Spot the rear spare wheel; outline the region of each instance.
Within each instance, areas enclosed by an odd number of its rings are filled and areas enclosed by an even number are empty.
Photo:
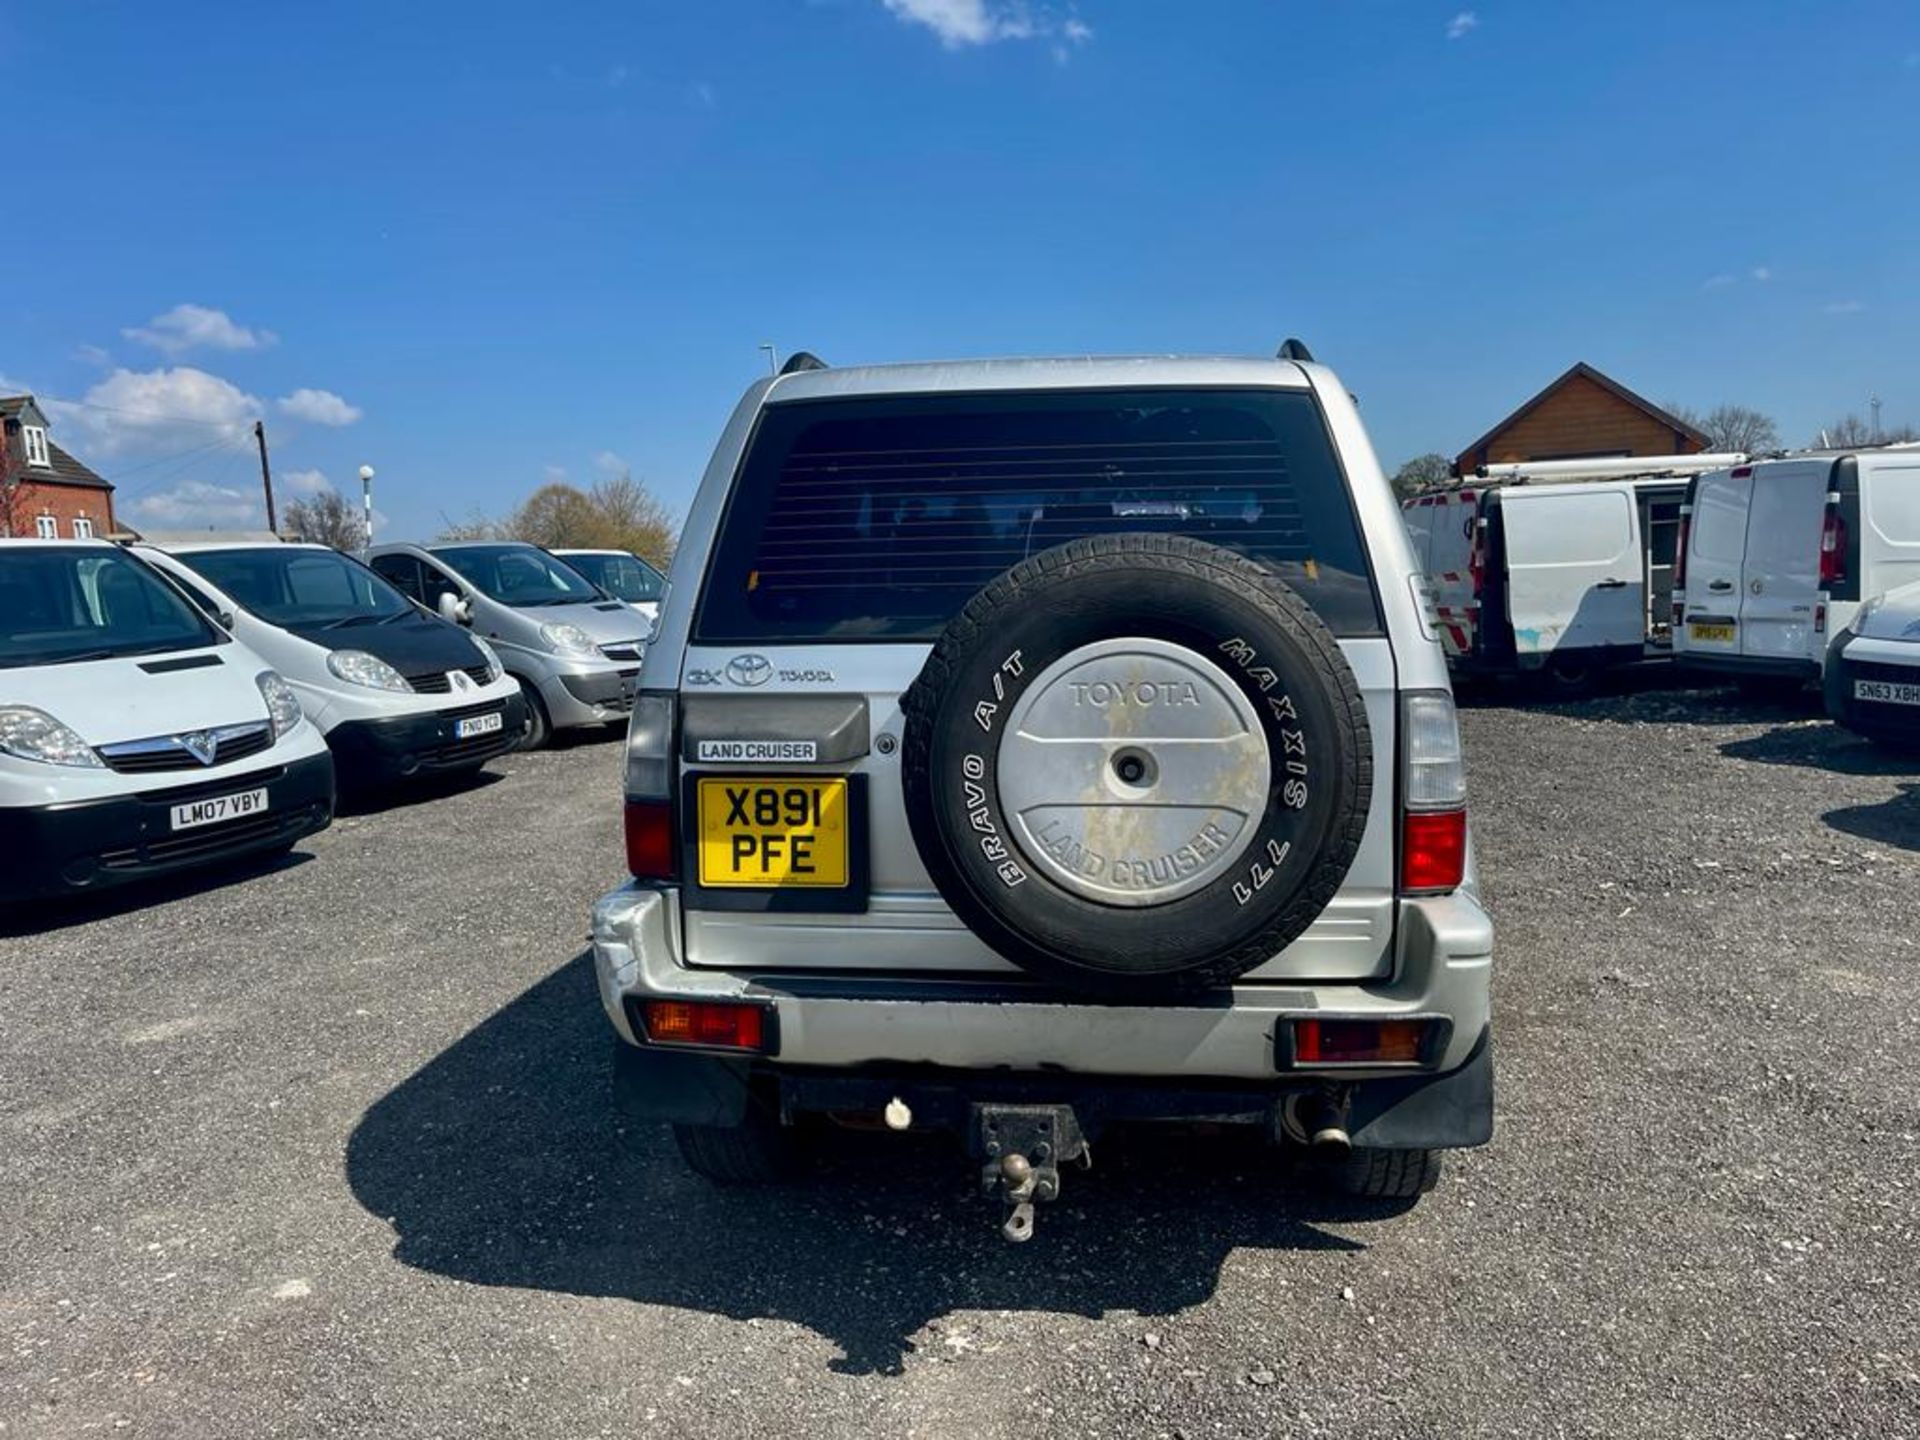
[[[1371,795],[1371,746],[1362,697],[1333,635],[1292,588],[1254,560],[1189,538],[1143,534],[1085,538],[1033,556],[988,585],[949,623],[904,700],[903,785],[920,857],[951,908],[995,950],[1036,975],[1115,998],[1173,996],[1224,983],[1266,961],[1301,934],[1337,892],[1359,847]]]

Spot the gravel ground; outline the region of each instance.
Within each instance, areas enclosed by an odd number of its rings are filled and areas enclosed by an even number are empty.
[[[1485,884],[1498,924],[1499,1133],[1409,1214],[1369,1216],[1290,1190],[1264,1155],[1228,1140],[1110,1143],[1024,1248],[1003,1245],[956,1152],[875,1136],[842,1144],[822,1177],[794,1190],[722,1194],[683,1173],[663,1135],[620,1157],[602,1093],[607,1041],[583,948],[588,902],[620,876],[615,745],[512,757],[487,784],[344,820],[278,867],[47,917],[0,937],[0,1425],[11,1435],[321,1436],[404,1435],[1914,1436],[1920,1434],[1920,1140],[1914,889],[1920,878],[1920,773],[1794,711],[1736,708],[1728,694],[1643,691],[1545,710],[1472,707],[1465,714]]]

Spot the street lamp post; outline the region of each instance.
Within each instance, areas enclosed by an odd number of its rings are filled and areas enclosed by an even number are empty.
[[[376,472],[371,465],[363,464],[359,467],[359,475],[363,488],[364,534],[366,548],[371,549],[374,539],[373,508],[371,498],[371,484]]]

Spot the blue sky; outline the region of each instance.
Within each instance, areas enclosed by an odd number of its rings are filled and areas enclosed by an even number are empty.
[[[258,486],[245,431],[264,414],[285,488],[357,487],[356,467],[370,461],[389,536],[428,536],[445,516],[502,511],[552,473],[583,482],[623,465],[684,507],[717,431],[769,342],[847,362],[982,354],[1166,351],[1260,353],[1296,333],[1356,391],[1384,461],[1461,446],[1577,358],[1661,401],[1758,405],[1796,442],[1878,392],[1888,422],[1920,422],[1920,13],[1910,3],[1567,3],[1395,0],[709,0],[696,4],[105,4],[0,4],[0,81],[15,98],[16,158],[0,249],[10,287],[0,377],[61,401],[53,435],[120,483],[122,511],[148,527],[245,523]]]

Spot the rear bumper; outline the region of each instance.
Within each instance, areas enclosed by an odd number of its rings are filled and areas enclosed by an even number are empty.
[[[330,755],[320,752],[277,766],[199,784],[161,786],[132,795],[49,806],[0,808],[0,854],[10,858],[0,869],[0,903],[92,891],[276,848],[323,829],[331,822],[334,797],[334,770]],[[178,802],[265,787],[269,809],[262,815],[181,832],[170,829],[171,807]]]
[[[1774,677],[1816,682],[1822,676],[1819,662],[1803,658],[1705,654],[1695,651],[1681,650],[1674,653],[1675,662],[1685,670],[1720,675]]]
[[[1393,976],[1377,982],[1241,984],[1204,1003],[1134,1006],[1094,1003],[1019,980],[859,974],[744,973],[682,967],[678,893],[631,884],[601,899],[593,915],[593,945],[602,1003],[626,1050],[674,1064],[708,1058],[641,1048],[628,1007],[650,998],[755,1000],[774,1009],[778,1050],[761,1060],[717,1062],[738,1072],[797,1077],[858,1072],[964,1075],[971,1094],[989,1071],[998,1076],[1043,1075],[1052,1087],[1244,1087],[1269,1099],[1310,1086],[1355,1084],[1376,1093],[1421,1091],[1466,1067],[1483,1046],[1489,1023],[1492,924],[1467,894],[1402,902]],[[1312,1016],[1435,1018],[1448,1030],[1429,1067],[1321,1070],[1292,1066],[1288,1021]]]
[[[470,767],[512,750],[521,740],[527,721],[526,701],[518,692],[499,699],[431,712],[381,719],[342,722],[325,735],[333,753],[343,782],[383,781]],[[456,726],[459,719],[488,713],[502,714],[500,731],[466,739],[456,737]]]

